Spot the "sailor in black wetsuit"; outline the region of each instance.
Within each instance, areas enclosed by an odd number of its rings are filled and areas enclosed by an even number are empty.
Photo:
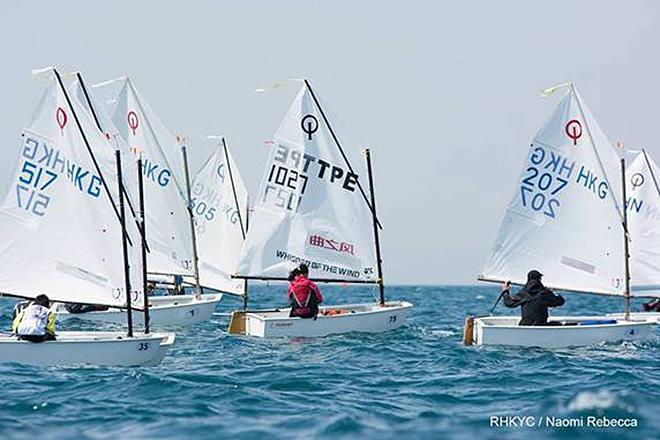
[[[541,281],[542,274],[538,270],[533,270],[528,273],[528,279],[526,285],[516,294],[510,297],[510,287],[508,282],[503,285],[503,300],[506,306],[510,308],[521,307],[521,314],[522,318],[518,325],[525,326],[535,326],[554,325],[554,323],[548,323],[548,308],[561,306],[566,302],[561,295],[555,294],[544,286]]]

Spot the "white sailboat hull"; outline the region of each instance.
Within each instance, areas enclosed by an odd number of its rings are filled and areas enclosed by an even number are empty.
[[[170,346],[174,343],[175,333],[163,333],[137,334],[130,338],[123,332],[58,332],[56,341],[49,341],[38,343],[19,340],[16,336],[0,335],[0,363],[11,362],[44,366],[90,365],[99,366],[152,366],[160,364]]]
[[[616,320],[616,323],[608,324],[552,326],[519,326],[520,317],[514,316],[493,316],[489,317],[474,318],[473,345],[499,345],[550,348],[557,348],[592,345],[597,343],[639,340],[647,339],[654,323],[646,320],[630,321]],[[585,322],[603,320],[610,320],[614,318],[601,316],[580,316],[576,317],[552,317],[549,321]]]
[[[412,305],[410,302],[402,301],[398,302],[388,302],[384,308],[376,303],[368,303],[319,307],[320,311],[317,319],[289,318],[290,308],[275,311],[251,312],[246,313],[245,330],[246,335],[265,338],[286,337],[314,337],[353,332],[359,332],[378,333],[396,329],[405,324]],[[348,313],[333,315],[323,315],[323,311],[329,309],[347,310]]]
[[[633,312],[629,314],[631,320],[645,320],[653,322],[657,324],[660,323],[660,312]],[[607,314],[607,316],[617,319],[625,319],[625,313],[614,313],[612,314]]]
[[[186,325],[190,325],[205,321],[211,317],[223,295],[219,294],[203,294],[199,300],[195,299],[193,295],[154,296],[149,298],[150,303],[149,314],[150,328]],[[127,320],[127,315],[125,310],[113,308],[103,311],[96,311],[76,314],[68,313],[62,304],[57,309],[59,319],[77,318],[92,321],[125,324]],[[132,316],[134,325],[144,325],[144,313],[140,311],[133,311]]]

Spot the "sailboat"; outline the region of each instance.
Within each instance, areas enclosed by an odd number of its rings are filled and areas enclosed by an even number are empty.
[[[237,269],[236,277],[244,280],[286,281],[289,271],[302,262],[310,268],[310,278],[317,282],[371,285],[379,286],[380,298],[378,302],[320,307],[320,312],[314,320],[290,317],[290,308],[261,311],[233,311],[228,333],[262,337],[317,336],[355,331],[366,332],[383,332],[404,326],[412,304],[404,301],[385,301],[377,216],[369,149],[366,153],[366,170],[354,167],[332,128],[320,102],[306,79],[274,137],[270,153]],[[365,171],[370,183],[366,191],[364,185]],[[284,299],[287,290],[281,289],[278,294]]]
[[[660,298],[660,202],[659,171],[657,166],[646,150],[630,151],[634,156],[626,171],[626,190],[628,197],[626,201],[631,247],[630,265],[631,269],[631,296],[643,298]],[[660,312],[631,312],[630,316],[634,319],[645,319],[660,323]],[[607,315],[617,318],[622,318],[624,314],[617,313]]]
[[[32,298],[45,292],[51,301],[73,302],[125,308],[129,323],[128,332],[104,332],[58,331],[56,340],[34,344],[7,334],[0,335],[0,362],[14,362],[41,365],[62,365],[85,364],[108,366],[156,365],[162,360],[175,338],[173,333],[134,333],[131,318],[133,309],[149,309],[144,305],[143,286],[138,283],[132,284],[131,272],[140,270],[140,261],[130,261],[128,247],[140,247],[140,238],[125,222],[123,193],[118,189],[122,181],[120,152],[108,147],[107,140],[97,131],[93,120],[84,112],[80,112],[81,104],[66,91],[60,75],[53,67],[39,73],[48,77],[49,83],[30,122],[23,131],[19,158],[10,188],[0,207],[0,291],[9,296]]]
[[[246,297],[247,281],[231,277],[239,261],[240,253],[247,231],[248,209],[248,193],[237,166],[231,154],[224,136],[210,138],[218,140],[215,150],[208,158],[196,175],[191,186],[191,207],[194,214],[199,256],[199,271],[200,285],[241,297]]]
[[[112,118],[102,117],[99,130],[111,134],[118,144],[123,145],[142,161],[142,175],[145,182],[145,211],[148,249],[147,262],[149,281],[161,286],[166,280],[179,276],[193,278],[194,294],[183,294],[149,297],[150,309],[150,325],[158,327],[195,324],[209,319],[222,297],[222,293],[203,293],[199,280],[199,265],[193,215],[190,205],[190,186],[185,145],[180,149],[176,138],[170,134],[154,112],[140,96],[129,78],[122,78],[123,84],[117,98]],[[125,315],[115,308],[103,311],[96,311],[72,315],[60,308],[59,312],[62,317],[108,322],[125,322]],[[103,115],[103,109],[90,100],[89,107],[98,115]],[[84,87],[84,83],[79,81],[79,86]]]
[[[517,183],[515,195],[508,207],[490,257],[479,279],[485,281],[524,284],[529,269],[537,269],[542,272],[549,288],[567,291],[623,297],[626,311],[624,319],[614,319],[601,316],[551,317],[550,320],[564,325],[542,326],[518,326],[519,316],[488,316],[467,319],[464,342],[468,344],[537,346],[551,348],[626,340],[641,340],[648,336],[652,322],[632,320],[629,316],[630,286],[626,212],[620,203],[626,198],[620,175],[625,175],[625,167],[573,85],[567,84],[555,89],[569,89],[549,120],[536,134],[531,143],[523,171]]]

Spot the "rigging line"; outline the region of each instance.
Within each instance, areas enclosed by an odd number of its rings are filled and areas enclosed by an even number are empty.
[[[645,149],[641,149],[645,159],[645,161],[653,179],[656,190],[659,196],[660,196],[660,188],[657,181],[655,174],[653,171],[653,167],[651,165]]]
[[[241,228],[241,233],[244,241],[246,237],[246,232],[244,226],[242,218],[241,210],[238,199],[234,180],[232,171],[227,147],[224,136],[222,138],[222,143],[223,147],[231,184],[235,204],[238,214],[239,223]]]

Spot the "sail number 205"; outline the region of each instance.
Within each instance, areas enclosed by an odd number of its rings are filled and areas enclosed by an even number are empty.
[[[537,212],[541,212],[551,218],[555,218],[557,214],[557,210],[560,206],[560,202],[556,196],[568,185],[568,180],[547,172],[542,172],[536,167],[531,166],[527,168],[520,187],[521,193],[521,202],[524,207],[528,207]]]

